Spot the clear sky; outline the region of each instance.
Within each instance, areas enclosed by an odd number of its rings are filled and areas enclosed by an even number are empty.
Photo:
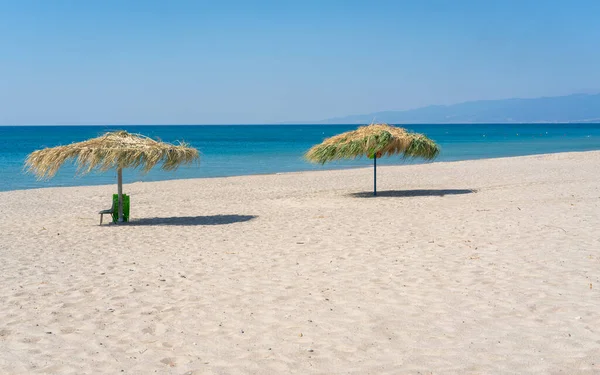
[[[392,0],[388,1],[318,0],[229,0],[139,0],[0,0],[0,124],[152,124],[263,123],[310,120],[387,110],[399,110],[434,104],[450,104],[469,100],[562,95],[600,88],[600,0]]]

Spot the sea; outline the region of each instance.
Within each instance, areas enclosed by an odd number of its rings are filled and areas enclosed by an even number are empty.
[[[324,165],[315,165],[304,160],[303,155],[310,147],[333,135],[355,129],[356,125],[166,125],[108,126],[0,126],[0,191],[65,186],[115,184],[117,177],[115,171],[77,175],[75,166],[71,164],[64,165],[54,178],[40,181],[24,170],[24,162],[28,154],[34,150],[77,142],[98,136],[108,131],[125,130],[169,142],[183,141],[200,150],[201,160],[198,165],[184,166],[173,172],[166,172],[156,168],[145,174],[135,170],[124,170],[124,183],[176,179],[203,178],[260,174],[271,174],[301,171],[352,168],[370,166],[373,161],[366,158],[335,162]],[[584,123],[585,124],[458,124],[444,125],[436,124],[400,125],[412,131],[422,133],[436,141],[441,147],[441,153],[435,162],[505,157],[562,152],[600,150],[600,124]],[[399,165],[425,162],[417,160],[405,160],[400,157],[378,159],[378,165]]]

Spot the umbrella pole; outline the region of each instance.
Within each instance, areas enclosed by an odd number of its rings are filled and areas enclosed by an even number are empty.
[[[118,168],[118,222],[123,222],[123,206],[122,187],[122,168]]]
[[[376,184],[376,166],[377,168],[376,162],[377,156],[375,155],[373,159],[374,161],[374,190],[373,195],[375,196],[377,195]]]

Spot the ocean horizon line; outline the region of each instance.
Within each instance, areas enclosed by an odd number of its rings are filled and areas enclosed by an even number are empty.
[[[104,127],[116,127],[121,126],[142,127],[146,126],[150,127],[157,126],[354,126],[369,125],[365,122],[343,123],[315,122],[284,122],[282,123],[233,123],[211,124],[207,123],[203,124],[185,123],[167,124],[169,123],[150,123],[144,124],[140,123],[132,124],[36,124],[0,124],[0,127]],[[509,125],[560,124],[600,124],[600,118],[588,121],[550,121],[528,122],[495,122],[491,121],[481,122],[407,122],[403,123],[381,122],[397,126],[426,125],[446,125],[450,126],[457,125]],[[381,123],[377,121],[373,123]]]

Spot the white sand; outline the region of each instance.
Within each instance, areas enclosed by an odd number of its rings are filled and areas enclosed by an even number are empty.
[[[372,170],[366,169],[130,184],[124,187],[132,198],[132,215],[140,225],[99,226],[97,211],[108,207],[115,186],[56,188],[0,193],[0,374],[289,374],[600,374],[600,151],[399,167],[383,167],[378,170],[380,190],[395,190],[376,199],[351,196],[372,189]],[[476,193],[448,191],[442,196],[430,190],[478,189]]]

